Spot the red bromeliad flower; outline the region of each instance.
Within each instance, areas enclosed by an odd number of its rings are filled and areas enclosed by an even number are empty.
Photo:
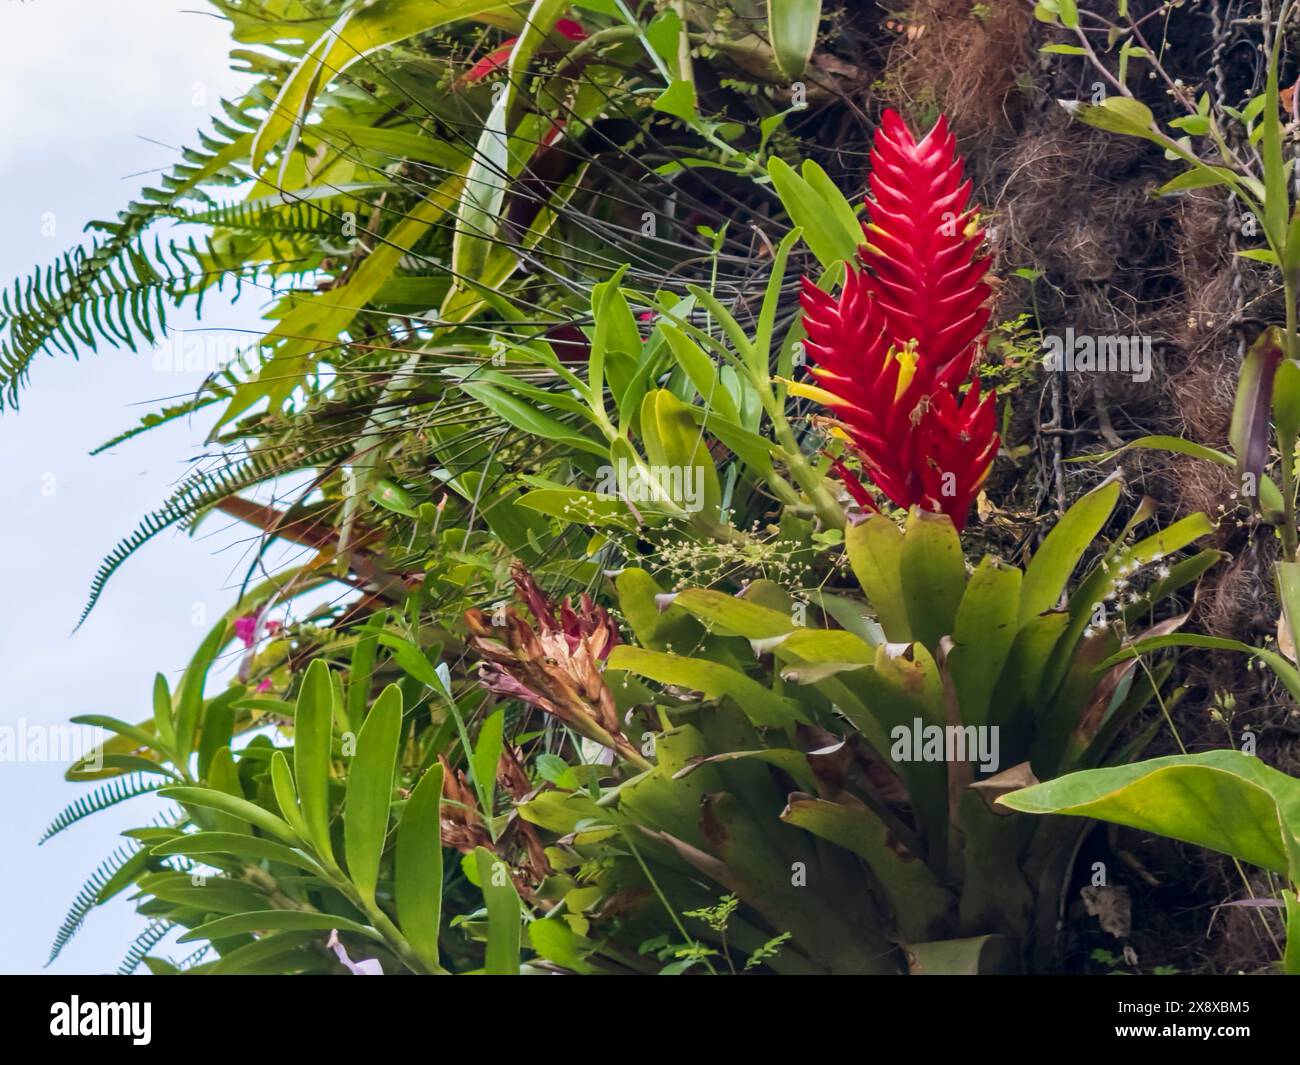
[[[858,251],[862,268],[850,267],[839,297],[829,296],[805,277],[802,298],[807,351],[817,365],[810,370],[819,387],[797,386],[796,390],[833,410],[876,487],[896,505],[946,513],[960,530],[999,448],[994,393],[983,393],[972,374],[989,316],[988,258],[978,254],[984,235],[978,228],[955,142],[943,118],[918,142],[893,110],[886,112],[873,147],[865,245]],[[858,503],[875,509],[870,495],[840,461],[833,468]]]

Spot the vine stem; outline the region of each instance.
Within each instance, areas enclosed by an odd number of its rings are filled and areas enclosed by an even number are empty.
[[[1282,468],[1281,473],[1284,516],[1282,532],[1286,561],[1293,562],[1297,560],[1298,541],[1295,508],[1295,482],[1294,469],[1296,445],[1297,441],[1293,433],[1279,431],[1279,447],[1281,452]],[[1295,271],[1284,274],[1283,284],[1286,307],[1286,326],[1284,334],[1285,358],[1294,361],[1297,357],[1297,297]]]
[[[843,510],[826,487],[825,480],[813,467],[805,457],[782,407],[771,389],[770,381],[757,382],[762,403],[773,425],[774,433],[785,454],[785,461],[793,478],[808,497],[818,516],[826,527],[843,529],[846,523]]]

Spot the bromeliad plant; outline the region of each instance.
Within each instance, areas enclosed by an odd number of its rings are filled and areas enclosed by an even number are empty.
[[[107,232],[104,248],[58,275],[59,292],[4,309],[14,322],[0,367],[10,398],[51,336],[74,348],[100,324],[94,277],[125,255],[145,290],[182,300],[237,270],[285,282],[260,353],[141,428],[212,405],[228,465],[196,474],[109,559],[93,590],[159,529],[222,511],[263,534],[249,572],[277,540],[306,551],[304,568],[250,594],[213,631],[175,693],[161,683],[149,723],[95,720],[113,732],[100,765],[71,771],[101,788],[51,827],[143,793],[175,804],[79,895],[67,935],[97,903],[131,888],[152,924],[127,959],[129,970],[173,929],[203,950],[175,963],[149,955],[154,972],[388,972],[961,971],[1050,964],[1078,827],[996,815],[981,798],[1027,779],[1127,761],[1146,746],[1145,706],[1166,694],[1172,663],[1108,659],[1182,623],[1170,601],[1219,557],[1206,550],[1135,581],[1209,530],[1199,514],[1140,539],[1148,505],[1117,527],[1118,481],[1080,499],[1021,569],[989,557],[968,568],[959,537],[999,447],[991,398],[973,379],[988,319],[987,263],[954,143],[942,122],[920,139],[888,114],[873,149],[868,225],[812,158],[800,164],[787,124],[834,105],[834,85],[809,63],[819,28],[817,3],[748,4],[766,36],[687,5],[448,3],[390,1],[299,6],[221,2],[263,78],[209,143]],[[209,226],[211,240],[160,282],[135,243],[149,224],[172,218]],[[330,583],[354,595],[271,632],[270,611]],[[930,758],[934,728],[998,740],[982,760]],[[214,660],[237,640],[247,645],[233,684],[211,696],[204,686]],[[298,471],[308,482],[282,510],[245,496]],[[109,318],[119,339],[156,309],[130,290]],[[247,200],[218,205],[207,188],[242,182]],[[768,239],[780,205],[792,228]]]
[[[1132,658],[1099,671],[1098,666],[1133,641],[1141,621],[1218,559],[1210,550],[1160,571],[1161,560],[1210,530],[1199,514],[1140,540],[1133,535],[1141,512],[1071,589],[1071,573],[1111,518],[1121,487],[1113,480],[1081,499],[1052,531],[1024,571],[988,556],[969,574],[952,519],[913,508],[904,529],[880,514],[848,528],[845,547],[863,599],[846,589],[820,595],[822,626],[798,623],[804,605],[775,583],[755,580],[739,594],[705,587],[666,593],[644,569],[626,568],[614,578],[619,607],[637,642],[613,647],[598,704],[614,700],[623,713],[616,742],[601,741],[632,774],[606,772],[575,743],[552,749],[539,794],[517,804],[517,814],[547,832],[556,878],[540,888],[584,928],[577,950],[637,949],[665,919],[675,922],[677,957],[698,965],[727,965],[725,945],[751,952],[781,933],[790,937],[765,965],[777,972],[971,972],[1049,966],[1055,955],[1074,854],[1085,826],[998,816],[985,801],[1027,779],[1128,760],[1145,746],[1162,720],[1131,728],[1153,698],[1176,704],[1178,694],[1161,695],[1173,664],[1140,671]],[[684,916],[728,895],[740,904],[724,937],[704,919]],[[490,666],[523,677],[531,657],[521,645],[511,666],[494,649]],[[527,701],[568,724],[551,705],[562,697],[535,683]],[[495,647],[526,624],[513,612]],[[1158,632],[1176,628],[1185,614],[1156,623]],[[551,623],[544,610],[534,623],[544,632]]]
[[[1145,504],[1070,593],[1070,575],[1111,518],[1121,487],[1113,479],[1083,498],[1064,516],[1023,572],[989,556],[969,575],[958,535],[996,450],[991,401],[969,380],[987,319],[984,259],[951,139],[941,124],[918,141],[891,115],[877,140],[867,245],[836,298],[806,282],[804,327],[818,385],[790,389],[829,407],[884,498],[910,508],[903,531],[852,478],[850,492],[870,513],[842,533],[857,589],[833,586],[833,566],[816,588],[792,589],[764,579],[727,587],[666,589],[642,568],[622,568],[614,579],[621,611],[639,644],[614,647],[601,691],[586,694],[590,723],[579,729],[639,773],[603,779],[576,745],[568,748],[570,762],[518,814],[555,835],[553,865],[564,874],[550,889],[585,927],[593,908],[610,916],[600,931],[630,949],[649,935],[661,909],[677,924],[678,966],[730,964],[724,941],[755,951],[780,933],[790,937],[766,964],[777,971],[975,971],[1051,961],[1080,828],[999,818],[980,797],[1024,780],[1133,757],[1152,735],[1125,730],[1163,687],[1172,665],[1139,671],[1133,658],[1099,673],[1099,665],[1140,637],[1131,628],[1218,559],[1206,550],[1170,568],[1160,561],[1211,531],[1202,514],[1138,541],[1132,534],[1150,516]],[[679,399],[664,389],[641,406],[640,432],[653,448],[665,399],[684,425],[701,427],[673,461],[698,461],[710,430],[727,446],[744,439],[707,409],[720,384],[704,371],[706,346],[734,370],[739,410],[752,392],[776,436],[768,450],[734,448],[743,467],[777,455],[807,495],[788,500],[781,535],[814,554],[812,519],[825,514],[823,476],[790,447],[790,428],[766,368],[775,287],[770,285],[754,341],[705,290],[690,293],[721,326],[729,348],[671,304],[660,305],[661,330],[690,384]],[[563,692],[540,691],[527,623],[514,613],[493,629],[476,613],[469,620],[494,674],[505,668],[531,704],[566,722]],[[997,737],[996,767],[1014,766],[1004,777],[921,745],[922,737]],[[711,895],[730,898],[732,924],[723,938],[708,918]],[[1131,589],[1139,569],[1163,567],[1144,595]],[[763,470],[779,499],[793,488],[770,465]],[[707,403],[694,417],[681,410],[693,387]],[[1151,635],[1176,630],[1186,614],[1161,617]],[[625,714],[614,732],[603,709],[614,701]],[[833,628],[797,622],[812,606]],[[550,631],[549,610],[532,606],[539,632]],[[925,316],[912,291],[933,302]]]

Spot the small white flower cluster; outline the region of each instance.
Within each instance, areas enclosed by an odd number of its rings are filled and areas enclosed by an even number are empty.
[[[673,588],[711,586],[720,581],[760,577],[789,587],[797,585],[809,568],[805,562],[796,560],[796,556],[807,551],[807,545],[792,539],[778,539],[775,526],[762,527],[756,521],[751,530],[752,537],[748,542],[725,543],[682,540],[664,542],[657,545],[657,571]],[[772,535],[770,539],[761,539],[765,531]]]
[[[1137,559],[1129,557],[1113,566],[1103,561],[1101,565],[1104,572],[1112,574],[1114,578],[1102,600],[1091,604],[1090,611],[1094,620],[1084,629],[1083,639],[1091,639],[1105,631],[1108,624],[1105,620],[1106,614],[1106,605],[1110,603],[1122,607],[1133,607],[1142,602],[1144,595],[1143,591],[1133,588],[1133,580],[1144,566]],[[1168,578],[1171,572],[1170,567],[1162,561],[1151,573],[1157,582]]]

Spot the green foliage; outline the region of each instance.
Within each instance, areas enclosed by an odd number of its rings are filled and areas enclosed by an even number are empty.
[[[1122,485],[1109,480],[1082,497],[1016,565],[994,556],[970,560],[951,522],[937,515],[849,512],[828,469],[845,444],[804,406],[797,290],[802,275],[830,291],[863,239],[838,152],[816,138],[857,115],[842,103],[854,84],[812,62],[826,4],[771,0],[765,34],[710,9],[400,0],[215,0],[257,82],[168,177],[102,231],[101,242],[6,296],[0,382],[12,405],[36,351],[160,339],[167,309],[229,278],[271,282],[267,332],[247,357],[112,441],[215,407],[204,458],[96,573],[87,612],[122,563],[165,527],[192,529],[214,512],[246,522],[258,536],[248,583],[276,541],[302,548],[295,567],[248,588],[216,623],[174,693],[163,680],[134,720],[87,716],[112,736],[67,775],[96,789],[57,817],[47,836],[136,794],[155,793],[175,806],[165,821],[141,827],[78,896],[55,953],[102,900],[130,887],[147,926],[122,965],[162,973],[341,973],[331,932],[352,959],[377,959],[385,972],[964,972],[1053,965],[1060,903],[1083,825],[998,814],[983,800],[1026,781],[1132,761],[1151,738],[1149,703],[1177,704],[1167,655],[1185,616],[1173,602],[1220,557],[1212,550],[1174,560],[1211,528],[1199,514],[1141,536],[1151,508],[1117,521]],[[906,757],[897,746],[911,726],[996,729],[999,765]],[[152,225],[198,226],[204,239],[143,254]],[[335,601],[269,629],[301,594],[328,587]],[[233,680],[208,680],[240,631],[247,636]],[[178,961],[153,956],[164,933],[199,946]],[[1261,497],[1281,510],[1285,489],[1264,478]],[[585,38],[556,27],[580,16]],[[617,627],[618,647],[592,642]]]
[[[1289,886],[1282,891],[1289,940],[1283,964],[1287,974],[1300,974],[1300,859],[1300,781],[1271,768],[1252,755],[1230,750],[1160,758],[1125,766],[1079,772],[999,797],[999,803],[1026,813],[1084,816],[1153,832],[1210,849],[1283,875]]]

